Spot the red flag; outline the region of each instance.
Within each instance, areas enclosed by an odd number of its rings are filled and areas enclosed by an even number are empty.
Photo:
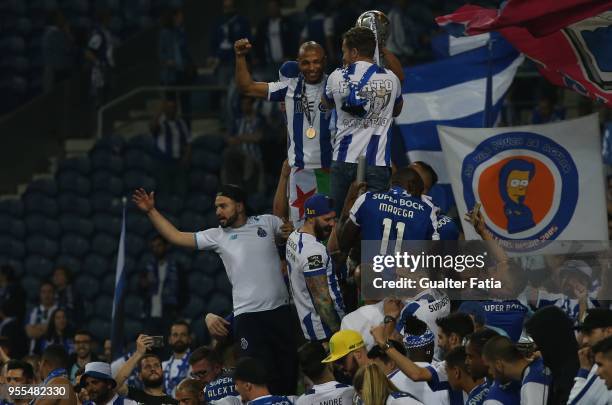
[[[491,31],[498,31],[516,48],[536,63],[542,75],[555,85],[567,87],[612,107],[612,0],[601,1],[591,0],[508,0],[502,8],[498,10],[469,5],[461,7],[455,13],[437,18],[437,22],[455,36],[466,35],[474,35]]]

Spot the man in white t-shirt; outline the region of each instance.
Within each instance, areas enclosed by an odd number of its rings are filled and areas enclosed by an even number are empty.
[[[236,185],[223,185],[215,198],[216,215],[221,226],[196,233],[179,231],[155,209],[154,193],[139,189],[134,192],[133,201],[149,218],[159,233],[172,244],[193,249],[215,251],[222,258],[232,289],[234,324],[234,337],[240,349],[239,355],[253,357],[264,363],[267,368],[276,370],[269,384],[272,393],[294,393],[297,381],[297,348],[296,337],[293,329],[294,319],[289,303],[289,295],[282,275],[277,243],[284,243],[293,229],[291,224],[271,215],[266,215],[247,217],[245,205],[246,194]]]
[[[370,191],[379,192],[387,191],[389,187],[390,171],[390,134],[393,117],[399,115],[403,104],[400,81],[395,73],[390,70],[380,67],[374,63],[374,55],[376,47],[376,39],[374,34],[369,28],[355,27],[344,33],[342,47],[344,68],[337,69],[328,77],[323,100],[329,109],[335,108],[337,113],[336,132],[331,173],[331,183],[332,197],[336,204],[336,211],[341,212],[345,197],[351,184],[356,177],[358,159],[363,156],[367,166],[364,177]]]

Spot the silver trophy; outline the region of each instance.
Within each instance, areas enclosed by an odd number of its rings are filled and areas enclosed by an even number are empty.
[[[387,38],[389,33],[389,19],[383,12],[376,10],[371,10],[363,13],[359,16],[356,22],[356,26],[366,27],[372,30],[375,35],[377,43],[377,47],[375,55],[375,61],[379,66],[383,66],[384,59],[383,50]]]

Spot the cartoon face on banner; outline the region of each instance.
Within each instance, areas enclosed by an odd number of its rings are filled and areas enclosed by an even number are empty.
[[[534,240],[547,241],[556,239],[568,225],[574,213],[578,199],[578,172],[571,156],[566,149],[550,139],[534,133],[516,132],[509,132],[489,138],[477,146],[474,151],[466,156],[462,165],[463,194],[466,206],[469,210],[479,201],[482,205],[481,212],[490,231],[497,237],[503,240]]]

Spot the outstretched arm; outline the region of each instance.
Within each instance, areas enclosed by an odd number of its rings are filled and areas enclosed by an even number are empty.
[[[239,92],[248,96],[253,97],[267,99],[268,95],[268,84],[265,82],[255,82],[252,78],[247,65],[246,56],[252,47],[252,45],[247,38],[236,40],[234,47],[236,57],[235,70],[235,79]]]
[[[117,391],[121,394],[127,394],[127,388],[124,384],[137,366],[139,362],[146,353],[148,349],[152,347],[153,343],[153,337],[142,334],[138,336],[136,343],[136,350],[118,371],[115,380],[117,384]]]
[[[289,213],[288,200],[287,193],[288,187],[287,187],[291,170],[287,160],[284,160],[276,191],[273,203],[273,214],[280,218],[289,218]]]

